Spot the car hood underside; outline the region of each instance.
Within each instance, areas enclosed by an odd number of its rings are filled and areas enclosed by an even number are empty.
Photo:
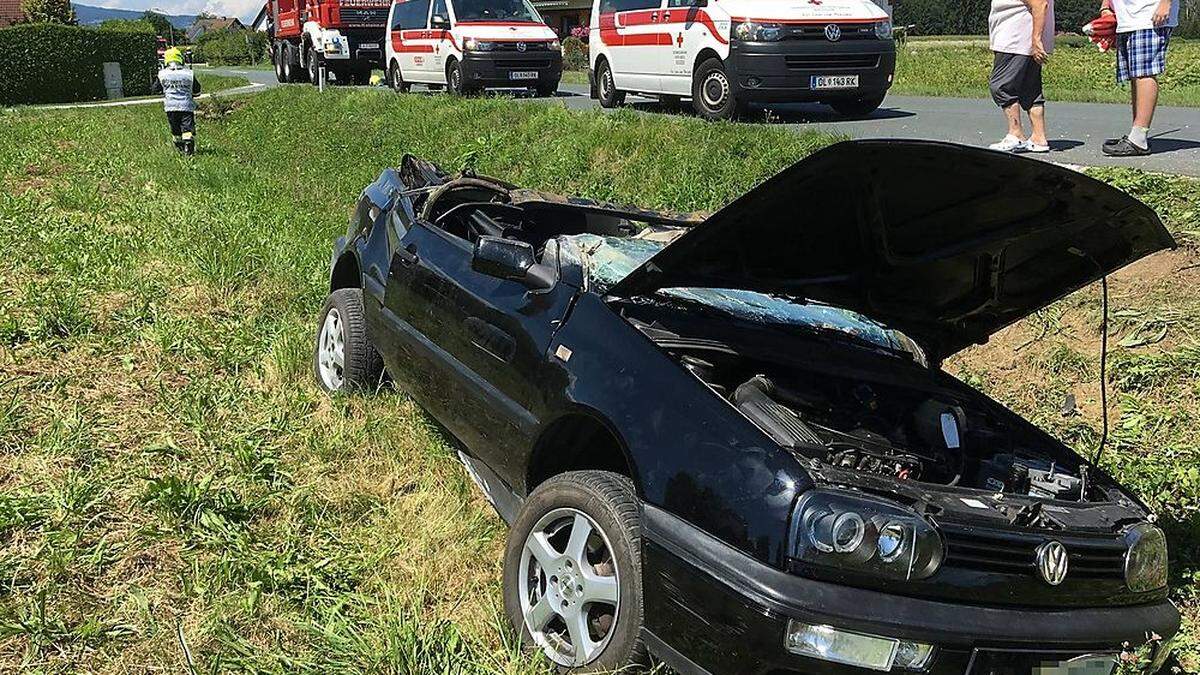
[[[938,360],[989,337],[993,333],[1064,296],[1148,254],[1176,245],[1153,210],[1125,193],[1081,173],[1046,162],[953,144],[927,141],[867,140],[838,143],[805,158],[748,192],[676,240],[608,290],[610,298],[644,296],[665,288],[696,287],[740,289],[791,296],[853,310],[906,333]]]

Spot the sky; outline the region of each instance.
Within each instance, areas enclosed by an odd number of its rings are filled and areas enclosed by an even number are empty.
[[[143,10],[152,9],[168,14],[195,14],[204,11],[217,15],[237,17],[246,22],[253,19],[263,4],[263,0],[79,0],[80,4],[117,9]]]

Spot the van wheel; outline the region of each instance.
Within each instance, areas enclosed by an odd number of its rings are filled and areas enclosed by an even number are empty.
[[[278,82],[283,83],[287,81],[285,76],[283,64],[284,60],[282,54],[282,50],[279,44],[272,46],[271,55],[276,77]]]
[[[605,471],[576,471],[557,475],[536,488],[523,506],[507,538],[503,574],[504,610],[523,643],[537,647],[561,670],[579,669],[585,672],[612,672],[646,665],[646,650],[639,637],[644,615],[639,505],[630,479]]]
[[[853,99],[838,100],[830,102],[830,106],[837,112],[845,116],[852,117],[864,117],[869,115],[879,108],[885,99],[886,93],[861,98]]]
[[[693,108],[698,115],[708,120],[730,120],[736,118],[739,108],[739,104],[733,92],[733,87],[720,59],[714,57],[704,61],[697,69],[692,83]]]
[[[412,86],[404,81],[398,64],[393,62],[389,70],[389,76],[388,81],[393,90],[397,93],[407,93]]]
[[[617,89],[608,61],[604,60],[597,65],[595,76],[598,92],[598,99],[602,108],[614,108],[623,105],[625,101],[626,93]]]
[[[465,84],[465,76],[461,62],[454,60],[448,64],[446,73],[447,89],[448,93],[461,96],[468,96],[477,93],[478,90]]]
[[[320,86],[320,62],[315,49],[310,46],[307,50],[307,54],[306,58],[308,79],[315,86]]]

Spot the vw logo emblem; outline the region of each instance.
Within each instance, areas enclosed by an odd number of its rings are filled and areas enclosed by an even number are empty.
[[[1036,550],[1036,564],[1040,575],[1044,581],[1053,586],[1061,584],[1067,575],[1068,569],[1068,555],[1065,547],[1059,541],[1051,540],[1040,545]]]
[[[521,52],[525,52],[527,49],[527,44],[524,42],[517,42],[516,47],[517,51]]]
[[[827,24],[824,29],[825,37],[830,41],[835,42],[839,40],[841,36],[841,28],[836,24]]]

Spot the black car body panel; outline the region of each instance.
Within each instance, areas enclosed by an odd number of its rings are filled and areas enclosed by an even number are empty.
[[[860,312],[915,337],[929,351],[943,357],[975,343],[1063,296],[1143,256],[1176,245],[1153,210],[1124,193],[1068,168],[936,142],[865,141],[833,145],[799,162],[743,195],[610,289],[612,296],[643,295],[671,285],[735,288],[790,294]]]
[[[664,659],[699,672],[794,672],[816,663],[785,651],[782,631],[789,618],[826,621],[885,635],[934,641],[938,650],[930,672],[962,672],[987,649],[1037,649],[1075,654],[1116,649],[1153,631],[1170,638],[1180,621],[1163,588],[1133,593],[1122,576],[1126,534],[1150,512],[1114,480],[1041,430],[937,368],[938,360],[1105,273],[1172,243],[1153,213],[1118,191],[1056,166],[948,144],[868,141],[839,144],[780,174],[714,216],[664,214],[530,192],[481,176],[450,177],[430,163],[408,157],[365,190],[346,233],[334,253],[330,288],[362,287],[368,332],[395,382],[464,444],[468,467],[508,521],[539,482],[564,469],[605,469],[628,474],[643,505],[647,641]],[[884,497],[935,523],[947,554],[939,570],[928,578],[891,581],[808,563],[796,556],[793,527],[797,504],[816,488]],[[931,459],[920,479],[839,465],[828,446],[780,443],[734,394],[735,385],[764,372],[779,389],[821,399],[834,417],[803,412],[821,437],[891,449],[875,421],[896,409],[911,417],[931,400],[963,419],[963,443],[981,455],[960,459],[954,479]],[[795,292],[900,326],[936,357],[927,363],[861,345],[861,340],[791,332],[725,319],[655,291],[680,284]],[[475,270],[472,244],[487,235],[534,245],[554,283],[536,288]],[[1001,448],[1011,446],[1050,465],[1049,475],[1070,475],[1074,486],[1049,499],[1011,488],[988,489]],[[675,240],[613,287],[601,288],[595,279],[595,248],[581,245],[585,234],[618,242],[660,236]],[[1049,539],[1061,540],[1078,571],[1054,587],[1036,578],[1034,549]],[[1038,197],[1005,220],[982,207],[1006,202],[956,179],[959,175],[984,181],[991,191],[1030,191]],[[838,428],[847,401],[864,400],[870,390],[872,416]],[[947,268],[972,270],[946,293],[932,293]],[[775,216],[807,211],[816,238]],[[1098,269],[1075,263],[1072,248],[1096,259]],[[823,257],[792,241],[800,233]],[[821,663],[822,672],[862,672]],[[913,303],[907,315],[897,310],[901,297]],[[563,445],[564,430],[586,430]],[[888,224],[910,226],[891,239]],[[917,232],[920,216],[933,225]]]

